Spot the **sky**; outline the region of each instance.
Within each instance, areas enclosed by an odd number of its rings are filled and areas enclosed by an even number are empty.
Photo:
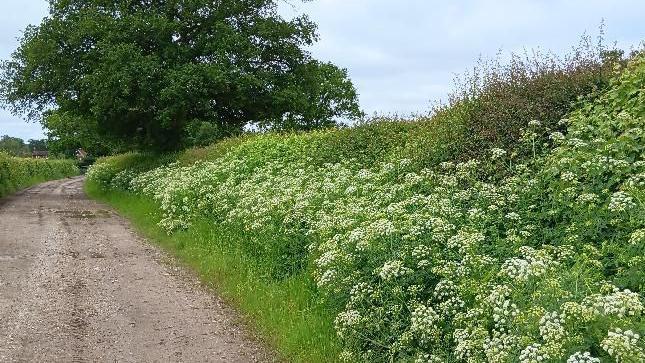
[[[501,50],[504,54],[537,48],[563,54],[579,41],[584,33],[597,37],[599,26],[604,19],[606,39],[627,50],[645,40],[645,0],[570,0],[566,1],[510,0],[449,1],[419,0],[317,0],[303,3],[298,0],[288,0],[280,5],[280,12],[286,17],[304,13],[317,23],[320,39],[310,50],[316,59],[332,62],[347,70],[359,93],[361,106],[369,114],[404,114],[428,112],[433,102],[446,99],[455,76],[473,67],[479,57],[492,58]],[[0,59],[7,59],[18,44],[17,38],[28,24],[38,24],[47,13],[47,2],[43,0],[0,0]],[[26,139],[43,137],[44,133],[39,124],[28,123],[0,108],[0,135],[8,134]]]

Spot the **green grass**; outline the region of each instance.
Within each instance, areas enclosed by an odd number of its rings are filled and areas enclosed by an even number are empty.
[[[205,220],[197,221],[190,229],[169,235],[156,224],[161,218],[161,211],[154,202],[144,197],[121,191],[104,191],[96,184],[88,183],[85,188],[88,195],[112,206],[122,215],[130,220],[135,228],[147,238],[175,255],[198,274],[202,281],[213,287],[220,296],[241,312],[247,322],[264,338],[266,343],[277,351],[281,359],[298,362],[336,362],[340,350],[333,327],[333,313],[317,302],[311,280],[307,270],[278,281],[266,279],[267,266],[241,250],[238,240],[245,237],[234,231],[223,230]]]

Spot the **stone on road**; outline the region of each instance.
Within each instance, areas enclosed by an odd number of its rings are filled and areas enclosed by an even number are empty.
[[[225,306],[213,293],[200,286],[192,274],[184,271],[164,252],[140,239],[129,227],[128,223],[108,208],[86,198],[83,192],[83,179],[79,177],[44,183],[0,201],[0,361],[15,362],[131,361],[234,362],[268,361],[270,356],[241,326],[233,311]]]

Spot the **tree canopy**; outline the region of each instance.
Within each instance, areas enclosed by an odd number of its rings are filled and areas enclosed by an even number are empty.
[[[23,139],[16,137],[12,137],[8,135],[4,135],[0,137],[0,152],[5,152],[11,155],[18,156],[26,156],[30,155],[34,151],[47,151],[48,147],[47,140],[41,139],[30,139],[26,144]]]
[[[28,27],[11,59],[2,63],[0,85],[1,102],[14,113],[41,121],[56,139],[94,135],[91,141],[155,149],[173,149],[237,133],[249,124],[272,129],[309,129],[333,125],[337,120],[361,117],[356,91],[345,70],[314,59],[305,48],[317,41],[316,26],[304,15],[287,20],[279,15],[276,0],[50,0],[50,12],[39,25]]]

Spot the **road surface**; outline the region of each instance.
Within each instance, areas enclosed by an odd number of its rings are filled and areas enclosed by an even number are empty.
[[[200,286],[195,277],[181,268],[165,253],[138,237],[124,220],[107,207],[86,198],[83,192],[83,179],[81,177],[43,183],[0,201],[0,362],[129,362],[171,361],[192,362],[240,362],[271,361],[269,353],[243,328],[233,310],[227,307],[210,291]]]

